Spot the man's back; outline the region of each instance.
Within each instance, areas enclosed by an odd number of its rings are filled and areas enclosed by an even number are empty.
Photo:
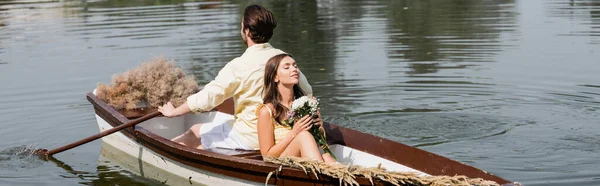
[[[248,142],[247,145],[256,149],[258,148],[258,143],[256,123],[257,123],[256,108],[263,102],[262,97],[264,73],[264,67],[267,61],[274,56],[283,53],[283,51],[274,48],[268,44],[259,44],[249,47],[243,55],[230,62],[233,68],[240,68],[234,70],[241,73],[239,77],[241,78],[239,87],[234,96],[235,110],[235,123],[232,129],[239,134],[241,140]]]

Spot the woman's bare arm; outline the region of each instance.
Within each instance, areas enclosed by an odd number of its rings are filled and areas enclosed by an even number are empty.
[[[283,139],[279,143],[275,144],[274,135],[274,125],[272,117],[269,111],[265,106],[259,110],[258,123],[258,132],[260,151],[263,156],[270,156],[279,157],[286,149],[289,145],[300,132],[304,131],[308,131],[312,125],[313,119],[308,115],[300,119],[295,123],[293,127]]]
[[[294,134],[291,130],[286,137],[277,144],[275,144],[274,135],[274,125],[273,120],[271,115],[266,105],[259,110],[258,115],[258,122],[257,126],[259,142],[260,149],[262,156],[270,156],[279,157],[284,151],[294,138],[296,134]]]

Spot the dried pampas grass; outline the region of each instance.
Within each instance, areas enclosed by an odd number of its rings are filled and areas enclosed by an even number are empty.
[[[141,64],[139,67],[130,70],[121,74],[117,74],[112,77],[112,81],[110,85],[101,84],[97,85],[96,96],[118,110],[123,109],[133,109],[142,103],[146,103],[148,107],[157,107],[170,101],[176,106],[185,103],[187,97],[199,91],[198,84],[193,76],[186,76],[182,69],[175,66],[174,62],[169,61],[162,57],[157,57]]]
[[[396,172],[388,171],[380,165],[377,167],[370,167],[370,168],[354,165],[332,164],[330,163],[318,162],[314,160],[296,157],[279,157],[281,158],[265,156],[263,157],[264,161],[286,166],[302,169],[306,174],[313,173],[318,180],[320,175],[326,175],[339,180],[339,185],[349,186],[360,185],[355,179],[360,176],[367,178],[371,183],[371,185],[376,185],[374,181],[378,180],[388,184],[384,185],[390,185],[401,186],[405,185],[418,186],[500,186],[496,182],[479,178],[469,178],[465,176],[458,175],[454,176],[428,176],[420,175],[414,172]],[[272,174],[281,171],[281,167],[273,172],[268,174],[266,181],[268,182]],[[515,181],[514,185],[522,185]]]

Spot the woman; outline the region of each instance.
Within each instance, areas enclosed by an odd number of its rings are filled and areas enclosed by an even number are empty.
[[[288,54],[280,54],[270,58],[265,67],[263,98],[264,104],[259,107],[257,111],[258,119],[258,134],[260,150],[263,156],[271,156],[278,157],[293,156],[312,159],[320,162],[324,161],[330,163],[337,162],[328,154],[321,154],[313,136],[308,131],[312,126],[314,121],[311,116],[306,116],[297,121],[292,128],[285,126],[281,124],[295,99],[305,95],[297,84],[299,81],[299,71],[295,60]],[[322,121],[318,118],[318,124],[322,126]]]

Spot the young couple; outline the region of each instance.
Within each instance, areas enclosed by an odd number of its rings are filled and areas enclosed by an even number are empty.
[[[314,119],[308,116],[301,119],[292,128],[281,125],[295,98],[305,95],[312,95],[312,88],[308,83],[306,78],[298,68],[294,59],[288,54],[271,46],[268,42],[273,34],[276,24],[275,18],[270,11],[260,5],[252,5],[245,8],[241,24],[241,36],[244,42],[248,47],[242,55],[232,60],[221,69],[215,79],[209,83],[199,92],[187,98],[187,102],[175,108],[170,102],[158,108],[165,117],[174,117],[193,112],[209,111],[231,97],[235,98],[235,121],[215,121],[208,123],[194,125],[186,132],[172,140],[181,144],[197,148],[223,148],[253,150],[260,150],[263,155],[276,157],[293,156],[313,159],[319,161],[336,162],[329,154],[322,154],[313,137],[308,131],[313,124],[322,125],[321,117]]]

